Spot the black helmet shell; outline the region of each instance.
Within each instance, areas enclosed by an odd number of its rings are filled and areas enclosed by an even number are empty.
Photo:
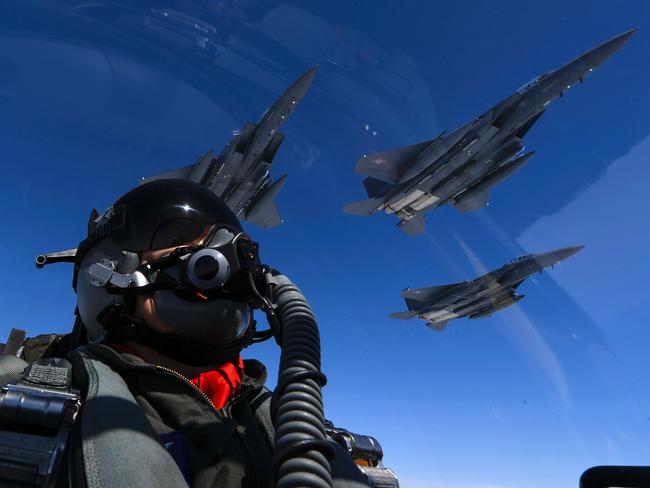
[[[111,237],[115,245],[122,250],[136,252],[174,247],[194,240],[208,227],[217,224],[224,224],[241,231],[242,227],[234,213],[222,200],[206,187],[188,180],[172,179],[149,182],[131,190],[116,201],[113,208],[115,222],[111,222]]]

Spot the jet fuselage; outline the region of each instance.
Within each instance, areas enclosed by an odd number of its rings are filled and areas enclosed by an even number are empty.
[[[367,215],[380,211],[395,215],[400,219],[398,226],[410,234],[418,234],[424,230],[424,214],[449,202],[463,212],[472,211],[487,206],[490,189],[528,162],[533,152],[523,153],[523,138],[554,99],[561,96],[573,85],[584,80],[593,70],[616,52],[634,33],[635,29],[615,37],[559,68],[534,79],[477,118],[448,135],[444,133],[433,140],[362,157],[357,161],[356,172],[367,175],[364,183],[369,199],[349,204],[343,209],[350,214]]]
[[[473,280],[447,285],[403,290],[402,294],[409,310],[405,312],[400,312],[390,315],[395,318],[407,319],[417,317],[427,321],[428,325],[437,330],[444,328],[448,320],[461,317],[477,318],[490,315],[494,312],[507,307],[522,299],[524,295],[518,295],[515,290],[531,275],[554,265],[580,251],[585,246],[576,246],[558,249],[550,252],[523,256],[515,259],[501,267]]]

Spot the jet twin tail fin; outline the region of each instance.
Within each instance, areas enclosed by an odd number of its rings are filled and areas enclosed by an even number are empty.
[[[387,195],[395,185],[383,181],[372,177],[367,177],[363,182],[367,195],[372,198],[381,197]]]

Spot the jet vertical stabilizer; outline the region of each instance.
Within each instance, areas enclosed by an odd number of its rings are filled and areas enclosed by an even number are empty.
[[[381,197],[386,195],[393,189],[395,185],[386,182],[372,177],[368,177],[363,182],[367,195],[372,198]]]

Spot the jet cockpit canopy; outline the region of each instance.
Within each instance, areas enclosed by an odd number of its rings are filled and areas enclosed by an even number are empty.
[[[517,88],[516,93],[520,94],[524,93],[537,84],[543,79],[547,77],[549,73],[547,73],[536,77],[523,85],[518,89]]]

